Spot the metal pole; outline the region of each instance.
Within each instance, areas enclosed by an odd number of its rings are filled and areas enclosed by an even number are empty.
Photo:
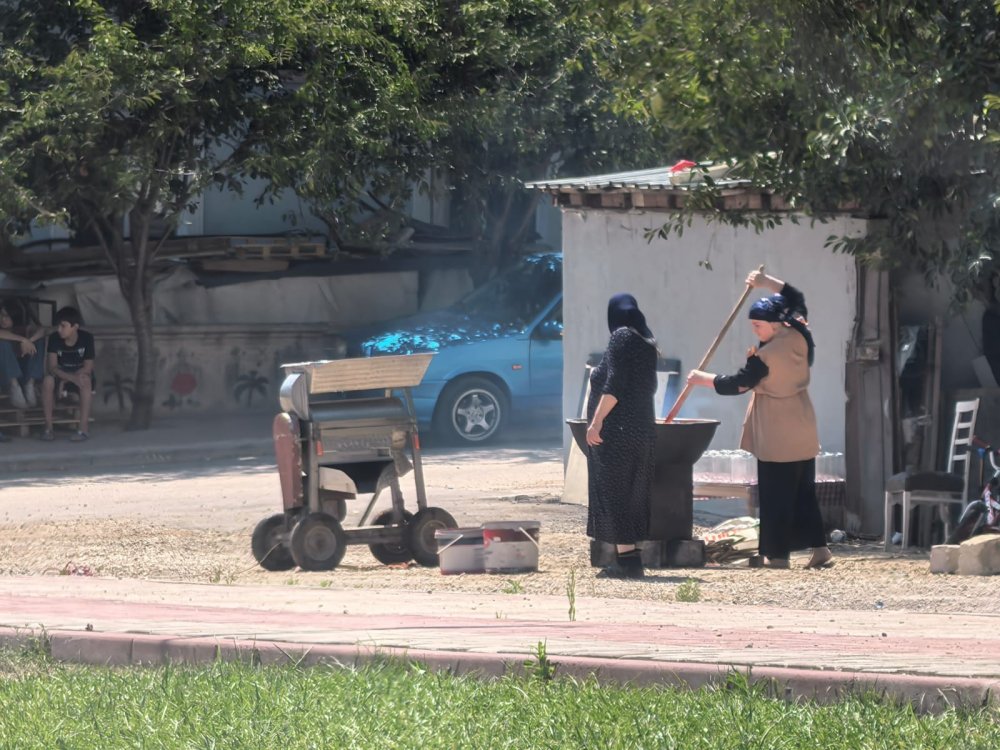
[[[699,364],[697,369],[702,370],[706,367],[720,344],[722,339],[734,321],[740,309],[750,294],[753,287],[747,284],[741,296],[733,308],[725,323]],[[687,397],[692,387],[689,383],[687,383],[663,422],[668,423],[673,421]],[[763,274],[764,268],[761,264],[757,270]]]

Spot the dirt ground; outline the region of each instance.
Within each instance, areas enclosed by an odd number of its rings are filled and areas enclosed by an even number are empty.
[[[681,584],[694,580],[701,601],[829,610],[874,609],[949,612],[1000,613],[996,578],[931,576],[925,553],[886,555],[877,544],[853,542],[832,546],[838,563],[830,570],[802,570],[806,552],[794,558],[792,571],[748,569],[745,564],[650,571],[646,580],[624,582],[595,578],[585,531],[586,507],[560,501],[563,467],[558,445],[460,452],[429,451],[424,458],[428,502],[447,509],[462,526],[497,520],[538,520],[542,526],[539,572],[519,575],[441,575],[437,568],[380,565],[365,546],[352,546],[335,572],[266,572],[257,566],[250,552],[250,534],[257,521],[281,509],[277,479],[273,466],[255,462],[142,473],[6,480],[0,496],[0,574],[34,575],[89,574],[114,577],[207,582],[223,585],[255,584],[358,588],[397,588],[521,594],[577,595],[623,598],[640,607],[643,600],[674,600]],[[696,532],[719,520],[696,502]],[[352,503],[346,525],[357,519],[367,502]],[[414,489],[404,481],[404,493],[412,505]]]

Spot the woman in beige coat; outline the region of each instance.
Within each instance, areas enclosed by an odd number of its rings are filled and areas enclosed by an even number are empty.
[[[760,343],[749,355],[744,367],[735,375],[719,375],[693,369],[687,383],[714,388],[721,395],[738,395],[749,390],[752,394],[743,427],[741,447],[758,458],[758,494],[760,506],[760,553],[768,567],[788,568],[790,551],[811,547],[814,553],[805,567],[825,567],[832,564],[832,554],[827,546],[815,489],[815,457],[819,450],[815,413],[807,391],[814,348],[812,337],[805,323],[805,301],[801,292],[789,284],[756,270],[746,279],[749,286],[766,288],[776,293],[753,304],[749,315],[752,328]]]

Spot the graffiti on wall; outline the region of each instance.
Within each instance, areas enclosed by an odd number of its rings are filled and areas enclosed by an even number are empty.
[[[162,362],[161,367],[167,389],[167,394],[160,405],[172,411],[186,407],[197,408],[201,406],[201,400],[199,396],[199,387],[203,380],[202,375],[202,368],[194,363],[200,360],[197,352],[191,352],[185,349],[179,349],[175,360],[168,366],[166,361]]]
[[[329,349],[327,339],[314,333],[290,335],[286,332],[248,332],[237,335],[227,332],[208,335],[185,332],[184,336],[164,336],[158,339],[155,349],[156,387],[155,406],[159,414],[201,410],[239,411],[271,408],[275,405],[278,387],[283,377],[282,364],[319,359]],[[136,350],[131,335],[98,336],[97,393],[94,404],[103,413],[126,413],[131,410],[135,390]]]
[[[244,408],[261,407],[269,396],[271,379],[267,374],[267,368],[264,364],[268,353],[267,347],[234,347],[230,349],[229,360],[225,369],[225,386],[232,400]]]
[[[134,381],[132,377],[125,376],[116,370],[107,378],[100,378],[104,404],[108,404],[113,400],[119,412],[124,412],[131,405],[134,389]]]
[[[250,370],[248,373],[242,374],[237,377],[233,390],[234,399],[238,402],[242,403],[248,408],[252,406],[254,396],[258,395],[260,400],[266,397],[268,392],[269,378],[258,373],[257,370]]]

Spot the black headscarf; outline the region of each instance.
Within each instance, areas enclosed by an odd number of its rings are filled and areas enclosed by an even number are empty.
[[[611,333],[622,327],[632,328],[641,336],[651,342],[656,340],[648,327],[643,313],[639,309],[638,304],[635,298],[629,294],[621,293],[611,297],[608,304],[608,326]]]
[[[749,313],[749,319],[778,323],[786,323],[799,332],[806,339],[808,350],[808,365],[813,365],[815,345],[812,335],[802,317],[806,314],[805,309],[799,310],[793,310],[787,299],[782,294],[774,294],[767,297],[761,298],[751,306]]]

